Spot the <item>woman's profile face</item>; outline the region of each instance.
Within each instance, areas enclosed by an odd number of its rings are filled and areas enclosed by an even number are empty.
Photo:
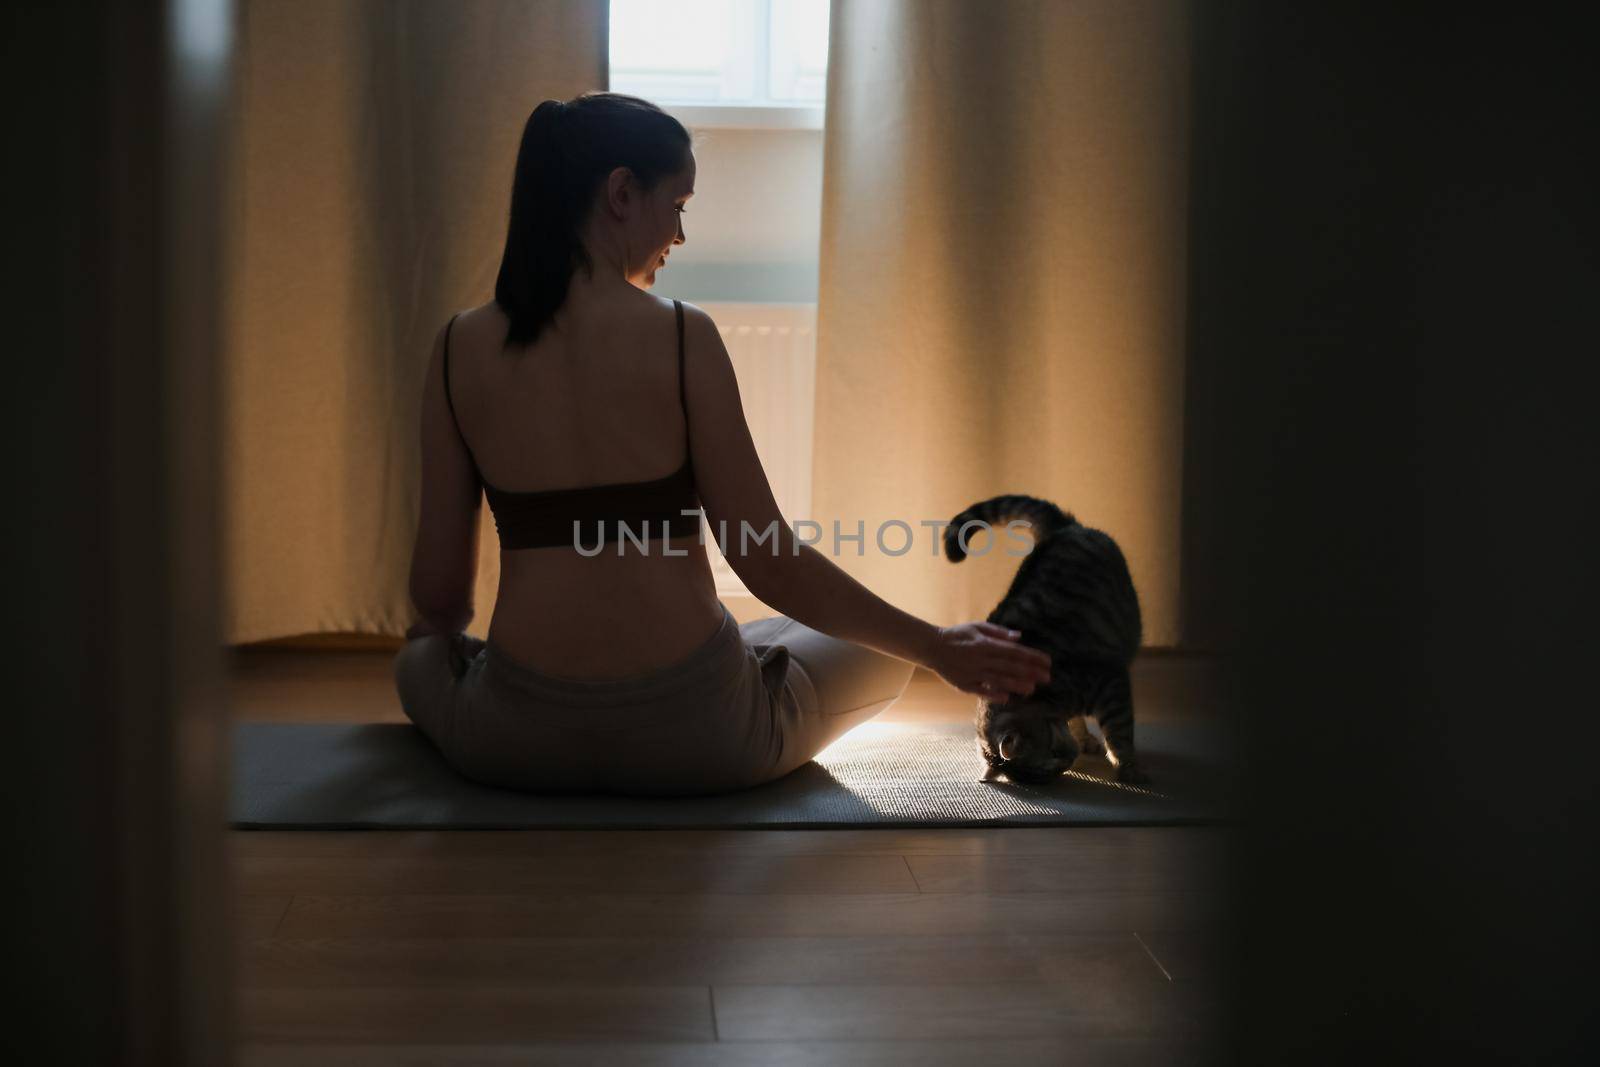
[[[694,194],[696,164],[691,153],[686,169],[677,174],[667,176],[643,200],[644,208],[639,217],[639,247],[645,260],[630,272],[630,280],[641,289],[647,289],[655,283],[658,271],[666,265],[672,248],[685,242],[683,219],[689,200]]]

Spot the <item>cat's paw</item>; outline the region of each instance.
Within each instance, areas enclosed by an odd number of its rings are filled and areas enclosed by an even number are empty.
[[[1150,783],[1150,777],[1138,764],[1128,761],[1124,761],[1116,767],[1116,780],[1121,783],[1132,785],[1146,785]]]
[[[1091,735],[1078,741],[1080,755],[1091,756],[1101,756],[1106,752],[1103,742]]]

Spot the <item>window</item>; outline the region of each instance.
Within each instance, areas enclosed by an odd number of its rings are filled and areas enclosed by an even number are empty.
[[[821,128],[825,93],[830,0],[612,0],[610,8],[610,89],[651,99],[689,124],[704,126],[784,127]]]

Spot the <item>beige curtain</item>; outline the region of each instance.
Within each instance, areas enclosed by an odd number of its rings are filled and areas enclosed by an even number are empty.
[[[985,616],[1003,594],[1018,564],[1005,538],[987,554],[955,566],[932,554],[933,536],[920,520],[947,520],[970,503],[1004,492],[1024,492],[1053,500],[1122,544],[1142,598],[1148,645],[1177,644],[1187,156],[1188,4],[1177,0],[833,0],[828,75],[819,300],[814,509],[830,552],[834,520],[848,534],[864,521],[865,552],[845,544],[836,562],[887,600],[942,625]],[[880,524],[898,518],[917,532],[912,551],[897,557],[878,550],[874,535]],[[890,529],[885,544],[896,552],[905,536]]]
[[[227,641],[240,642],[313,632],[402,633],[411,620],[407,580],[418,507],[418,406],[433,334],[451,313],[491,298],[504,234],[515,156],[524,121],[539,101],[607,87],[608,7],[606,0],[338,0],[259,0],[241,5],[238,111],[232,139],[225,311]],[[484,513],[474,635],[486,632],[499,570],[493,525]]]

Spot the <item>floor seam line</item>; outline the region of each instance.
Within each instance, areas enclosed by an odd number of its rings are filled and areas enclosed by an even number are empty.
[[[1137,932],[1133,930],[1132,935],[1169,983],[1173,981],[1172,976],[1156,955]]]

